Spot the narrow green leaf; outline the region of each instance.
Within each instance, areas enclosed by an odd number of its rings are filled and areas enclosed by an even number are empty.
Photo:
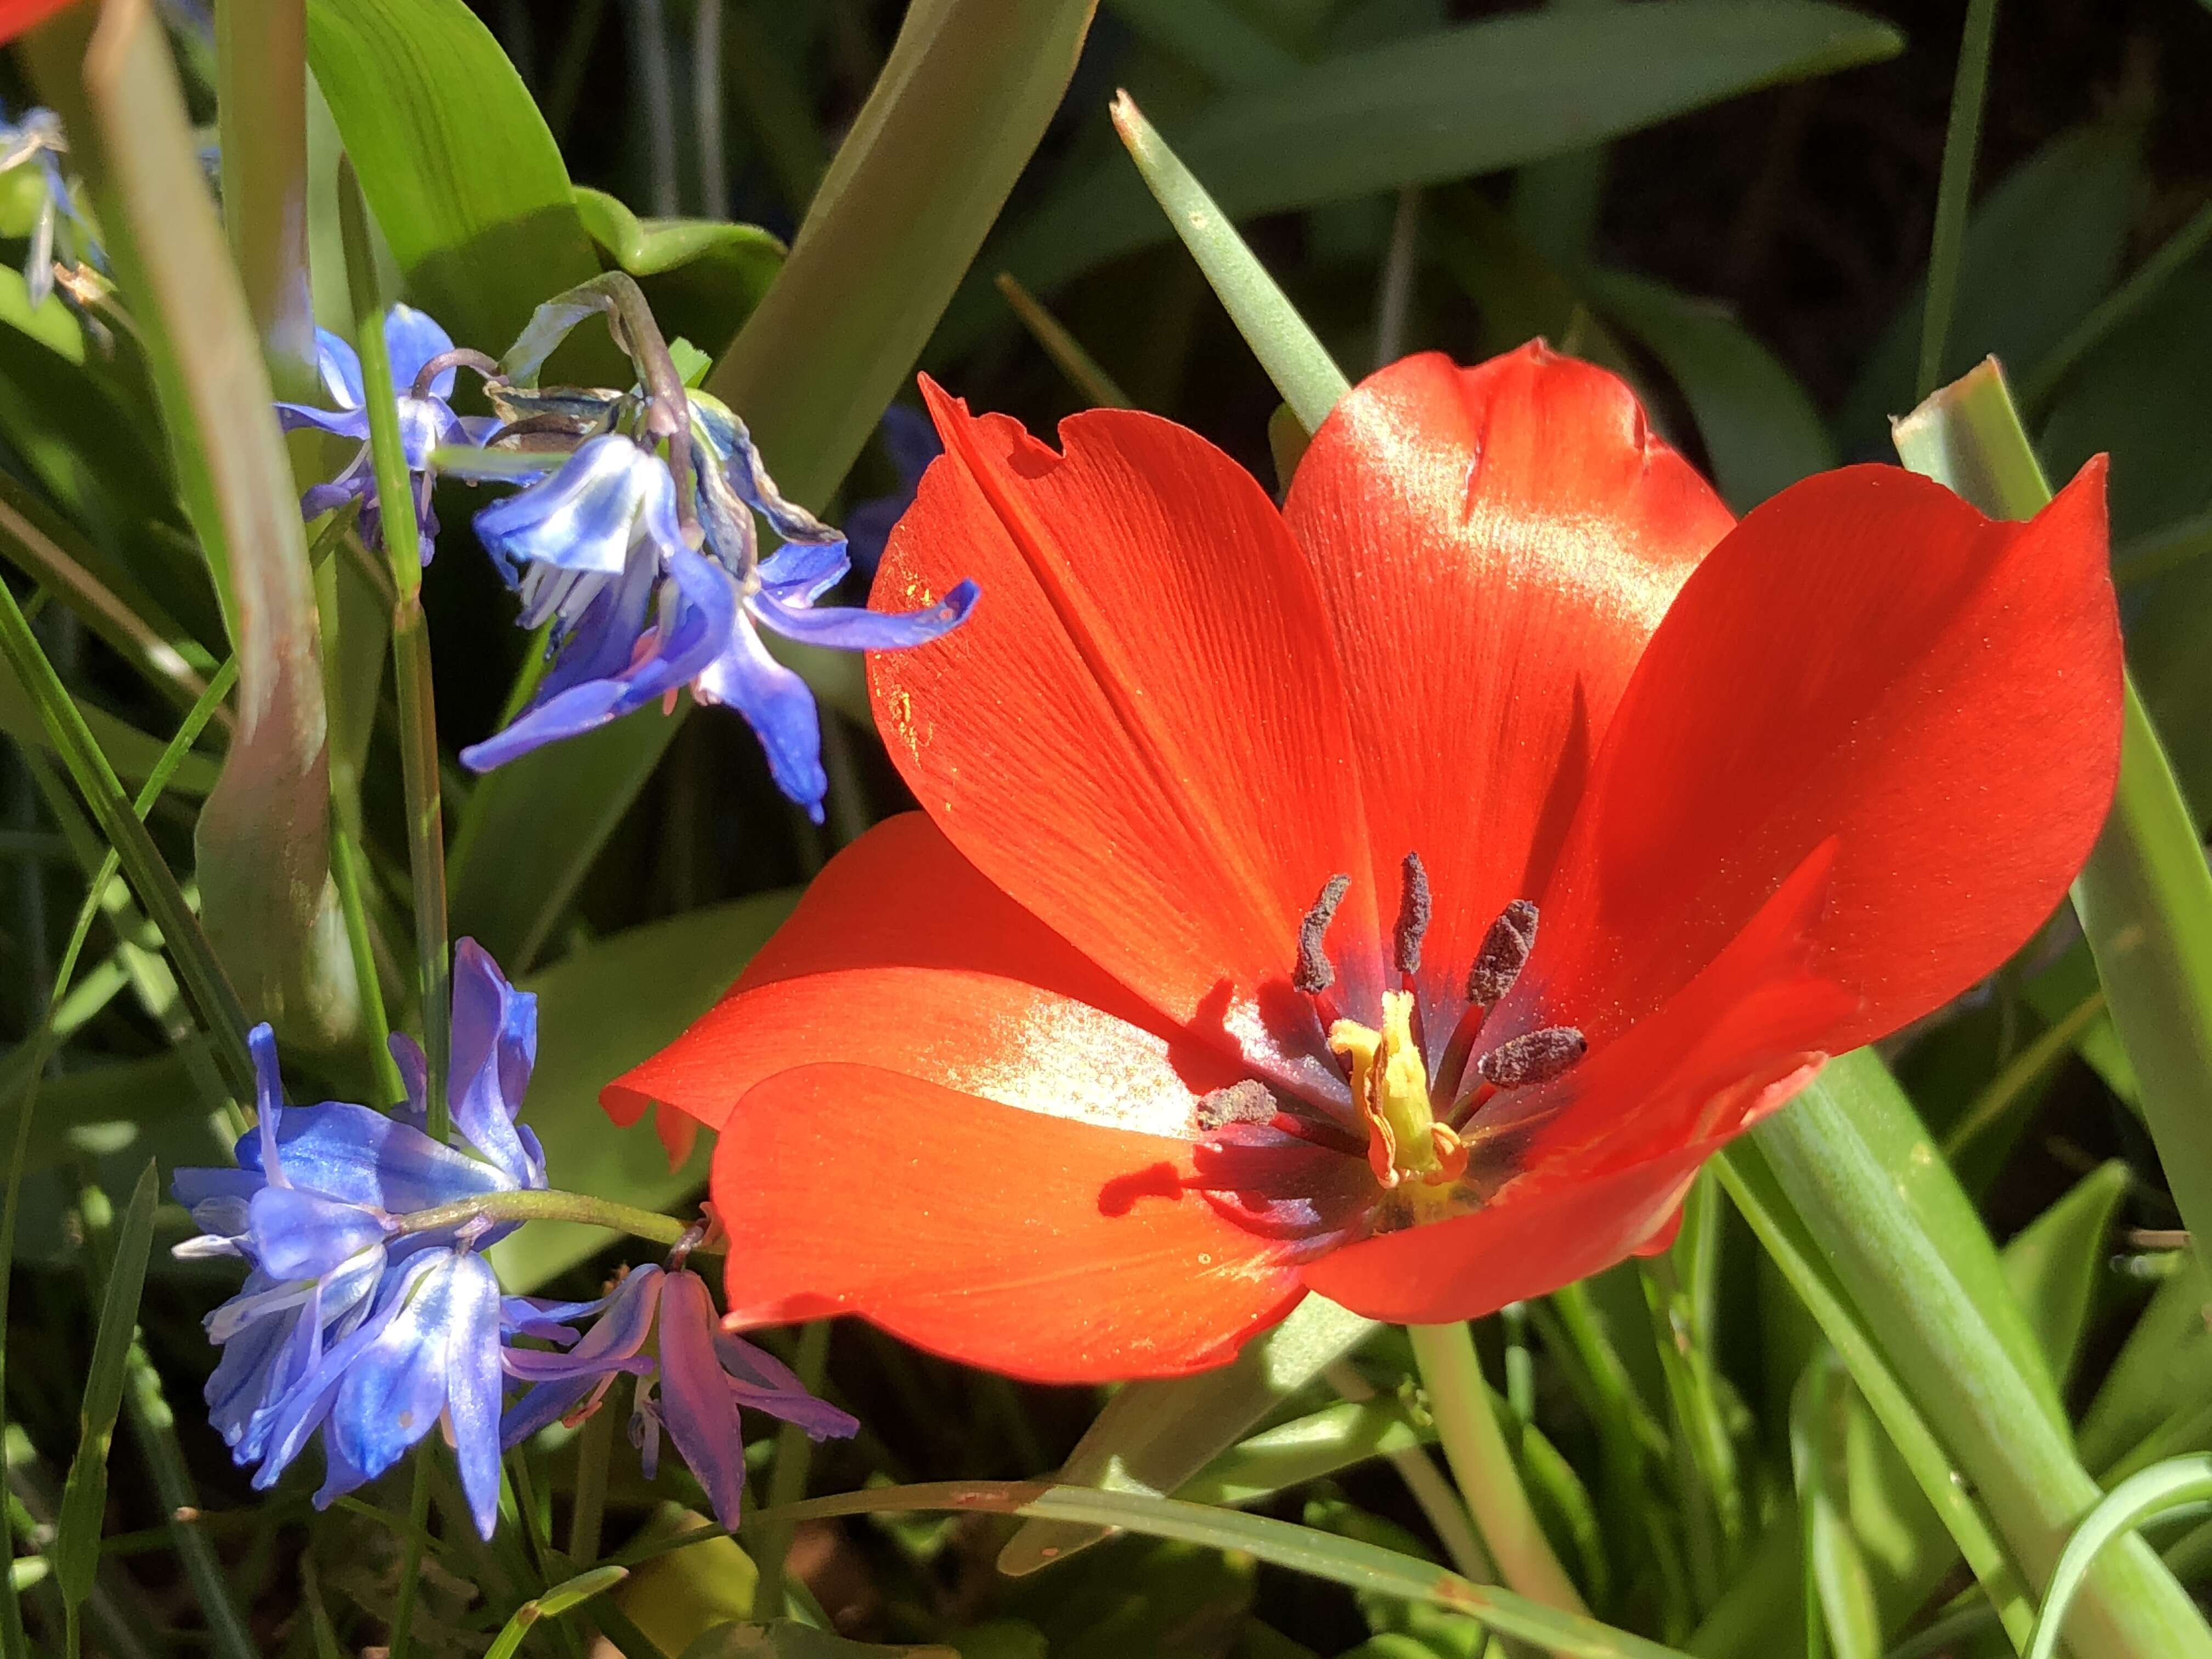
[[[598,275],[599,268],[556,145],[504,51],[462,0],[308,0],[308,59],[412,298],[446,323],[459,343],[497,355],[520,330],[541,300]]]
[[[1187,1378],[1130,1382],[1115,1394],[1059,1472],[1064,1483],[1159,1495],[1182,1486],[1257,1422],[1348,1353],[1380,1328],[1317,1296],[1309,1296],[1282,1323],[1248,1345],[1230,1366]],[[1019,1528],[999,1554],[1000,1571],[1014,1576],[1031,1572],[1105,1537],[1108,1527],[1071,1521],[1032,1520]]]
[[[507,1620],[486,1652],[486,1659],[512,1659],[533,1626],[543,1619],[559,1616],[622,1582],[629,1574],[629,1569],[619,1565],[605,1565],[568,1579],[526,1603]]]
[[[813,509],[823,507],[908,374],[1059,102],[1090,18],[1088,0],[933,0],[909,7],[892,54],[825,178],[781,270],[707,382],[744,420],[784,494]],[[452,896],[456,931],[471,933],[516,972],[527,967],[674,735],[675,722],[647,716],[629,719],[500,768],[474,789],[453,852]],[[866,710],[858,655],[813,652],[802,666],[818,693],[842,684],[841,706]]]
[[[91,1591],[98,1563],[107,1484],[107,1456],[125,1385],[125,1362],[137,1317],[159,1194],[158,1166],[149,1160],[137,1184],[117,1235],[80,1411],[78,1445],[64,1488],[53,1551],[55,1577],[68,1605],[79,1606]]]
[[[1889,26],[1841,7],[1797,0],[1662,0],[1658,4],[1528,11],[1418,35],[1320,63],[1286,78],[1227,95],[1177,129],[1177,150],[1231,219],[1480,174],[1583,148],[1759,88],[1820,75],[1894,55],[1903,43]],[[993,260],[1041,294],[1115,256],[1161,240],[1163,228],[1127,176],[1106,163],[1059,188],[1004,241]],[[949,355],[965,347],[985,320],[963,304],[937,349]]]
[[[2055,1569],[2027,1659],[2051,1659],[2056,1652],[2064,1620],[2098,1555],[2108,1545],[2148,1521],[2174,1510],[2212,1502],[2212,1456],[2195,1455],[2159,1463],[2129,1478],[2104,1498],[2080,1523]]]
[[[808,1501],[747,1517],[746,1526],[847,1515],[923,1510],[1018,1514],[1134,1532],[1248,1553],[1266,1563],[1338,1583],[1364,1593],[1421,1601],[1479,1620],[1502,1635],[1527,1641],[1567,1659],[1681,1659],[1680,1652],[1581,1616],[1561,1613],[1499,1587],[1481,1585],[1418,1558],[1285,1522],[1144,1494],[1038,1483],[948,1482],[887,1488]]]
[[[1303,61],[1225,0],[1109,0],[1110,8],[1133,31],[1159,49],[1198,70],[1219,88],[1262,86],[1283,79],[1304,68]]]
[[[2047,1370],[1978,1218],[1880,1059],[1865,1049],[1832,1061],[1791,1105],[1752,1133],[1806,1231],[1826,1255],[1886,1356],[1985,1502],[2008,1547],[2032,1583],[2046,1583],[2069,1532],[2100,1497],[2095,1483],[2078,1462]],[[2142,1546],[2105,1559],[2075,1605],[2076,1634],[2090,1650],[2130,1659],[2212,1655],[2212,1632],[2155,1557]]]
[[[1405,1401],[1393,1395],[1380,1395],[1362,1402],[1346,1401],[1279,1425],[1237,1443],[1210,1462],[1194,1479],[1178,1487],[1173,1495],[1188,1502],[1231,1508],[1253,1503],[1376,1457],[1415,1449],[1435,1441],[1434,1424],[1418,1422]]]
[[[2112,1221],[2133,1178],[2124,1162],[2112,1159],[2092,1171],[2008,1244],[2002,1257],[2006,1279],[2033,1328],[2051,1376],[2064,1390],[2088,1327],[2096,1286],[2106,1275]]]
[[[1926,294],[1923,299],[1916,398],[1924,398],[1939,385],[1956,295],[1996,14],[1996,0],[1970,0],[1956,66],[1940,176]]]
[[[2202,1402],[2212,1376],[2212,1326],[2208,1326],[2203,1310],[2212,1304],[2212,1275],[2193,1255],[2180,1271],[2160,1285],[2138,1320],[2079,1426],[2078,1437],[2083,1462],[2100,1475],[2165,1422]]]
[[[861,1642],[787,1619],[765,1622],[734,1622],[714,1626],[685,1647],[679,1659],[962,1659],[956,1649],[939,1645],[884,1645]]]
[[[658,1139],[643,1126],[626,1130],[616,1127],[597,1103],[599,1088],[672,1042],[711,1007],[792,908],[798,893],[785,889],[653,923],[584,945],[550,969],[522,982],[539,997],[540,1051],[523,1115],[544,1144],[550,1168],[586,1171],[594,1195],[651,1210],[665,1210],[703,1185],[708,1161],[702,1151],[672,1170]],[[489,1257],[511,1291],[526,1291],[605,1249],[605,1233],[582,1224],[538,1223],[493,1247]]]
[[[1881,1623],[1869,1572],[1848,1516],[1846,1444],[1850,1382],[1840,1363],[1831,1355],[1815,1360],[1802,1376],[1792,1403],[1789,1428],[1791,1461],[1803,1533],[1807,1573],[1814,1593],[1808,1601],[1808,1619],[1820,1620],[1817,1631],[1808,1626],[1808,1651],[1817,1652],[1816,1638],[1823,1637],[1834,1659],[1877,1659],[1881,1651]]]
[[[1688,297],[1649,279],[1618,272],[1592,271],[1579,279],[1595,306],[1657,356],[1689,403],[1720,491],[1736,512],[1744,513],[1788,485],[1837,464],[1833,441],[1809,396],[1788,369],[1722,305]]]
[[[253,325],[210,198],[166,39],[151,13],[125,13],[93,38],[89,15],[73,12],[27,42],[35,79],[67,126],[153,379],[186,510],[210,564],[241,673],[238,718],[222,776],[197,824],[198,872],[210,941],[264,1018],[312,1041],[336,1042],[358,1022],[358,997],[329,878],[325,728],[313,580],[295,489]]]
[[[2212,1261],[2212,1118],[2202,1108],[2212,1080],[2212,876],[2194,820],[2180,794],[2160,738],[2130,681],[2119,783],[2111,817],[2074,888],[2074,900],[2107,994],[2112,1017],[2140,1085],[2142,1109],[2166,1176],[2200,1259]],[[1896,427],[1898,450],[1908,466],[1938,478],[1996,517],[2027,519],[2050,500],[2050,492],[1996,368],[1989,363],[1934,396]]]
[[[1207,190],[1161,138],[1125,93],[1112,106],[1113,120],[1146,185],[1190,252],[1260,362],[1308,433],[1315,432],[1335,402],[1350,388],[1341,371],[1243,240]]]
[[[70,700],[89,739],[110,761],[119,777],[137,783],[146,780],[158,763],[163,745],[155,737],[93,705]],[[35,692],[16,672],[0,672],[0,732],[27,748],[42,749],[66,761],[69,750],[43,719]],[[177,767],[173,786],[179,795],[202,799],[216,787],[220,772],[216,761],[203,754],[187,754]]]
[[[2100,303],[2028,371],[2023,380],[2021,402],[2031,412],[2045,409],[2072,369],[2107,337],[2137,313],[2212,241],[2212,203],[2201,208],[2129,276],[2124,283]]]

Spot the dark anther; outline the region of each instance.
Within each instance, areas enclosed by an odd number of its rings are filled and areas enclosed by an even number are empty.
[[[1431,894],[1425,870],[1417,852],[1407,852],[1402,862],[1401,904],[1394,936],[1395,963],[1401,974],[1413,975],[1419,967],[1423,941],[1431,918]]]
[[[1486,1007],[1493,1006],[1512,988],[1534,945],[1538,918],[1537,906],[1526,900],[1517,900],[1508,905],[1487,931],[1469,975],[1466,991],[1469,1000]]]
[[[1583,1057],[1587,1046],[1583,1033],[1573,1027],[1558,1026],[1538,1029],[1510,1040],[1482,1056],[1476,1065],[1480,1076],[1503,1091],[1543,1083],[1564,1074]]]
[[[1206,1093],[1197,1103],[1196,1116],[1199,1127],[1206,1132],[1217,1131],[1231,1123],[1264,1123],[1272,1120],[1279,1111],[1276,1101],[1268,1090],[1256,1080],[1248,1079]]]
[[[1297,960],[1291,981],[1297,991],[1310,994],[1328,989],[1335,981],[1334,970],[1323,949],[1326,933],[1351,883],[1348,874],[1332,875],[1301,923],[1298,935]]]

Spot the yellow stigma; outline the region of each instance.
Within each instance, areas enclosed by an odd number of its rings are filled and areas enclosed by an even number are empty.
[[[1328,1034],[1329,1048],[1352,1061],[1351,1091],[1370,1133],[1369,1160],[1379,1182],[1392,1188],[1408,1175],[1432,1183],[1455,1179],[1466,1170],[1467,1153],[1450,1127],[1435,1123],[1428,1088],[1426,1065],[1412,1029],[1413,999],[1408,992],[1383,993],[1383,1020],[1380,1031],[1346,1018],[1335,1021]]]

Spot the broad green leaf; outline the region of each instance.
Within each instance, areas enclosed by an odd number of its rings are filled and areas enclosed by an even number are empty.
[[[782,268],[707,384],[744,419],[784,494],[817,510],[825,506],[906,377],[1058,104],[1090,18],[1087,0],[922,0],[909,9],[890,58],[821,186]],[[453,850],[450,874],[454,924],[518,969],[528,965],[674,735],[674,722],[643,715],[521,758],[489,775],[474,790]],[[843,702],[866,714],[858,655],[814,652],[801,666],[818,690],[842,683]]]
[[[1304,67],[1302,61],[1265,31],[1247,20],[1229,0],[1109,0],[1109,8],[1139,37],[1200,72],[1218,87],[1231,88],[1267,84],[1284,78]]]
[[[1890,27],[1844,8],[1803,0],[1662,0],[1658,3],[1590,9],[1548,9],[1470,23],[1336,58],[1259,88],[1230,94],[1166,135],[1185,162],[1232,219],[1495,171],[1585,147],[1759,88],[1820,75],[1894,55],[1902,41]],[[1166,232],[1127,171],[1114,161],[1063,184],[1006,240],[991,260],[1041,294],[1115,256],[1160,240]],[[980,293],[938,344],[948,355],[969,341],[981,322]]]
[[[838,1516],[918,1510],[1010,1513],[1064,1521],[1100,1529],[1116,1528],[1248,1553],[1263,1562],[1345,1585],[1358,1592],[1417,1600],[1481,1620],[1500,1634],[1529,1642],[1568,1659],[1681,1659],[1679,1651],[1581,1616],[1564,1613],[1496,1586],[1481,1585],[1415,1557],[1273,1519],[1142,1494],[1038,1483],[977,1481],[890,1487],[799,1503],[748,1517],[746,1526]]]
[[[2119,120],[2087,125],[2055,138],[1996,185],[1976,207],[1967,229],[1953,319],[1943,360],[1945,380],[1961,374],[1986,355],[2025,369],[2051,348],[2113,283],[2132,222],[2143,133],[2140,121]],[[1912,406],[1925,292],[1924,278],[1905,299],[1837,416],[1836,430],[1846,453],[1865,453],[1884,441],[1887,419]]]
[[[611,264],[636,277],[666,338],[683,337],[718,348],[734,336],[771,285],[786,254],[782,242],[757,226],[696,219],[641,219],[615,196],[578,185],[573,197],[583,225]]]
[[[1251,1613],[1257,1575],[1251,1559],[1183,1541],[1125,1535],[1061,1568],[1010,1587],[1003,1608],[1042,1632],[1048,1659],[1123,1659],[1133,1654],[1198,1656],[1220,1650],[1220,1643]]]
[[[2113,1218],[2133,1177],[2124,1162],[2114,1159],[2095,1168],[2007,1245],[2002,1256],[2006,1279],[2035,1334],[2050,1372],[2063,1391],[2066,1388],[2089,1324],[2095,1290],[2106,1277]]]
[[[2205,1311],[2212,1306],[2212,1275],[2192,1254],[2179,1272],[2161,1284],[2134,1327],[2080,1425],[2077,1436],[2083,1460],[2093,1471],[2106,1472],[2168,1420],[2203,1403],[2212,1382],[2212,1329]]]
[[[793,906],[795,892],[778,890],[650,924],[582,946],[552,968],[523,983],[539,997],[540,1049],[523,1117],[539,1136],[556,1179],[580,1182],[599,1196],[651,1209],[666,1209],[703,1185],[708,1161],[704,1147],[672,1171],[659,1139],[644,1124],[626,1131],[617,1127],[597,1103],[602,1086],[669,1043],[710,1008]],[[605,1248],[607,1235],[580,1224],[539,1223],[494,1246],[490,1256],[510,1291],[526,1291]]]
[[[534,101],[492,34],[461,0],[309,0],[307,49],[311,67],[340,131],[376,220],[403,273],[410,297],[447,325],[458,343],[498,355],[520,331],[540,301],[598,275],[599,265],[573,199],[566,167]]]
[[[2081,1522],[2056,1567],[2027,1659],[2051,1659],[2056,1652],[2066,1615],[2100,1553],[2135,1528],[2161,1515],[2185,1507],[2199,1509],[2212,1499],[2212,1456],[2197,1455],[2171,1460],[2139,1472],[2108,1493]]]
[[[714,1627],[684,1649],[679,1659],[961,1659],[955,1649],[940,1645],[885,1645],[857,1641],[789,1620],[763,1623],[731,1623]]]
[[[1059,1472],[1063,1482],[1153,1495],[1171,1492],[1192,1479],[1264,1416],[1380,1328],[1319,1296],[1309,1296],[1282,1323],[1246,1346],[1231,1365],[1188,1378],[1133,1382],[1115,1393]],[[1000,1571],[1016,1575],[1033,1571],[1105,1537],[1106,1527],[1067,1520],[1032,1520],[1023,1526],[999,1554]]]
[[[1803,1226],[1826,1256],[1873,1336],[1954,1455],[2032,1583],[2045,1583],[2070,1528],[2100,1494],[2076,1457],[2051,1378],[1981,1222],[1879,1058],[1863,1049],[1831,1062],[1791,1105],[1751,1133]],[[2137,1658],[2212,1655],[2212,1632],[2157,1558],[2142,1546],[2105,1558],[2077,1602],[2076,1632],[2090,1650]]]
[[[78,1606],[90,1592],[99,1559],[107,1486],[107,1457],[124,1394],[126,1360],[138,1314],[160,1188],[158,1166],[149,1159],[136,1186],[114,1238],[94,1348],[84,1382],[77,1446],[64,1489],[54,1547],[56,1577],[66,1601]]]
[[[2203,1109],[2203,1093],[2212,1084],[2212,877],[2196,823],[2180,793],[2159,737],[2130,680],[2124,687],[2125,721],[2118,786],[2111,816],[2074,888],[2074,904],[2094,954],[2114,1021],[2141,1087],[2141,1104],[2168,1183],[2200,1256],[2212,1261],[2212,1120]],[[1999,373],[1987,365],[1938,393],[1896,427],[1898,450],[1908,466],[1936,477],[1996,517],[2026,519],[2039,510],[2051,495]]]
[[[1693,299],[1648,279],[1618,272],[1593,271],[1580,280],[1595,305],[1656,356],[1688,401],[1720,492],[1738,513],[1745,512],[1793,483],[1837,464],[1833,444],[1809,396],[1787,368],[1719,303]]]
[[[30,304],[28,288],[21,272],[10,267],[0,267],[0,324],[26,335],[75,365],[82,366],[84,359],[83,333],[59,292],[51,292],[36,307]]]

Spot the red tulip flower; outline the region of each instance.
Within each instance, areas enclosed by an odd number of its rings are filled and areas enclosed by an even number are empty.
[[[1379,372],[1345,398],[1316,434],[1280,510],[1249,474],[1195,434],[1140,413],[1097,410],[1064,422],[1062,453],[924,385],[945,447],[888,545],[875,602],[905,611],[974,576],[984,596],[968,627],[925,649],[871,660],[872,701],[892,756],[924,810],[882,823],[835,859],[725,1001],[604,1097],[625,1121],[654,1102],[720,1130],[713,1194],[732,1237],[730,1302],[739,1326],[854,1311],[927,1349],[1025,1377],[1073,1382],[1182,1373],[1220,1364],[1313,1291],[1373,1318],[1423,1323],[1477,1316],[1660,1246],[1701,1162],[1800,1088],[1826,1057],[1897,1030],[1990,974],[2043,922],[2090,848],[2115,785],[2121,725],[2120,653],[2098,461],[2030,524],[1993,522],[1934,483],[1889,466],[1857,465],[1798,483],[1737,523],[1612,375],[1534,345],[1468,370],[1423,356]]]

